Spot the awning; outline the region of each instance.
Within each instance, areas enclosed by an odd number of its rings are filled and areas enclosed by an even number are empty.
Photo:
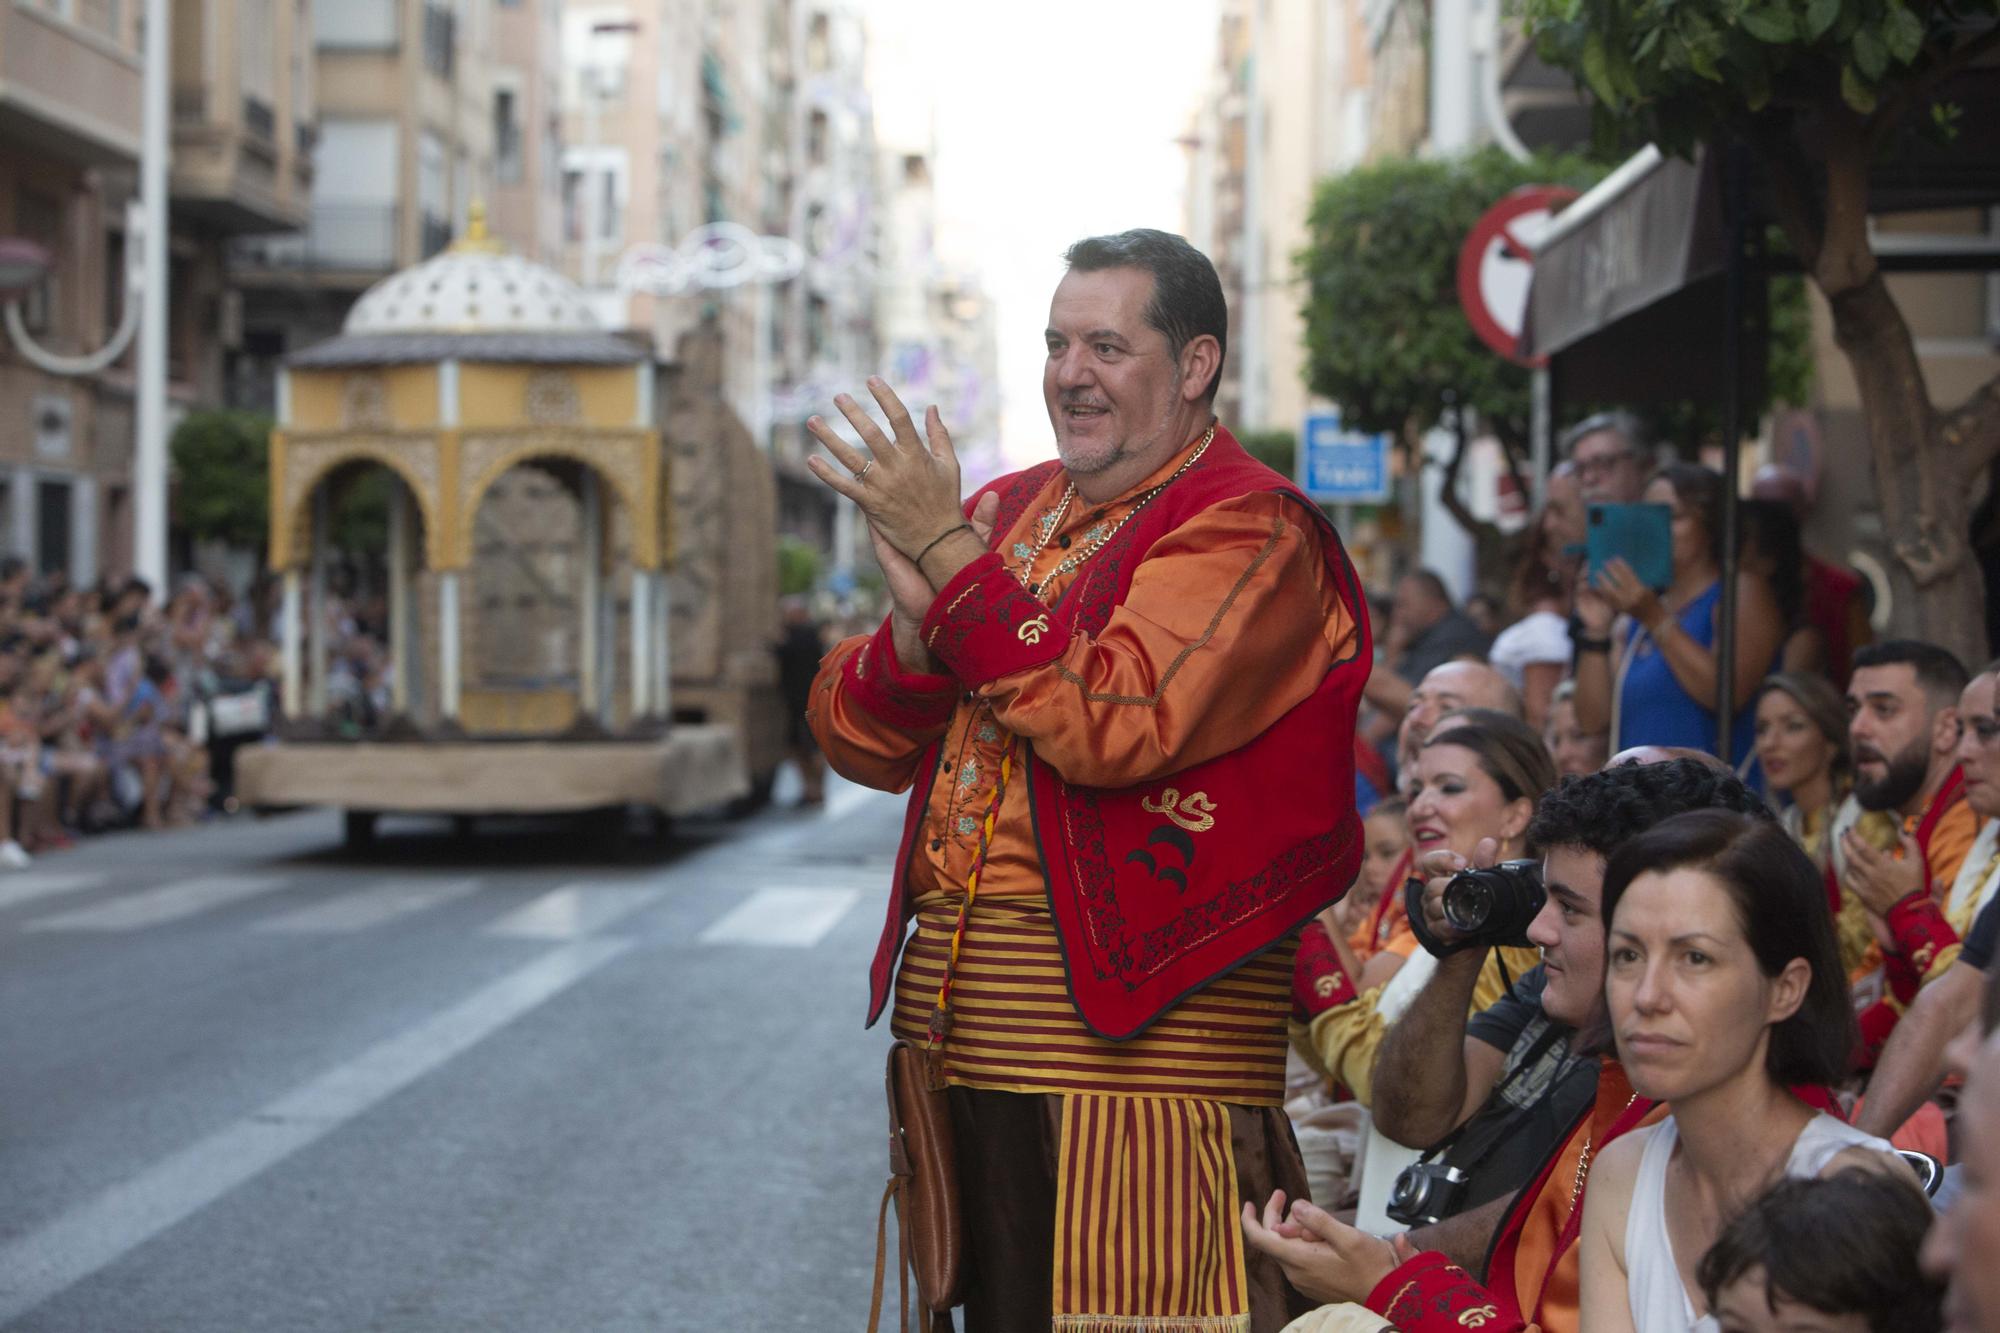
[[[1629,403],[1719,395],[1725,388],[1724,342],[1718,325],[1728,248],[1719,171],[1708,153],[1695,162],[1667,157],[1648,146],[1562,212],[1537,249],[1521,343],[1523,354],[1550,358],[1565,396]],[[1761,322],[1761,300],[1748,303]]]
[[[1728,238],[1720,153],[1704,149],[1694,162],[1668,157],[1651,145],[1633,156],[1560,214],[1537,249],[1520,347],[1524,355],[1550,358],[1563,397],[1636,403],[1719,395],[1727,389],[1721,332]],[[2000,64],[1982,64],[1958,73],[1933,94],[1932,102],[1958,107],[1958,134],[1945,145],[1907,129],[1880,154],[1870,174],[1870,207],[1875,214],[1982,207],[2000,203]],[[1963,271],[2000,269],[2000,254],[1989,241],[1904,243],[1888,234],[1878,240],[1877,257],[1884,271]],[[1744,348],[1762,348],[1763,303],[1753,274],[1745,307]],[[1773,215],[1754,170],[1746,183],[1747,224],[1756,236]],[[1746,400],[1760,398],[1761,354],[1746,355]],[[1912,124],[1927,115],[1927,106],[1911,113]]]

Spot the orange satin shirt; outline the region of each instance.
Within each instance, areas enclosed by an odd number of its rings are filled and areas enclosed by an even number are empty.
[[[1135,572],[1127,595],[1097,637],[1077,635],[1063,656],[964,693],[950,675],[924,675],[890,663],[905,691],[958,699],[945,725],[913,734],[873,715],[842,689],[842,667],[869,639],[849,638],[827,655],[815,684],[808,720],[832,768],[851,780],[885,791],[911,788],[925,747],[940,740],[939,765],[908,871],[919,922],[898,982],[897,1031],[911,1023],[913,960],[936,958],[977,854],[981,821],[993,797],[1002,759],[1019,738],[1032,744],[1036,758],[1073,784],[1122,788],[1170,774],[1244,746],[1313,692],[1333,663],[1354,653],[1357,627],[1327,579],[1318,527],[1282,495],[1259,492],[1211,507],[1157,541]],[[1134,502],[1185,462],[1185,449],[1117,500],[1094,506],[1077,496],[1055,522],[1068,477],[1058,470],[997,546],[1004,560],[1043,585],[1038,596],[1052,606],[1078,571],[1057,575],[1057,567],[1133,511]],[[980,904],[1007,899],[1006,929],[1032,929],[1055,943],[1019,750],[1013,776],[1001,798],[978,896]],[[1218,986],[1255,984],[1255,1009],[1275,1014],[1271,1033],[1253,1038],[1257,1046],[1276,1046],[1280,1084],[1289,970],[1254,968],[1222,979],[1161,1017],[1156,1026],[1171,1031]],[[1092,1038],[1067,1002],[1058,1020],[1066,1043],[1098,1053],[1099,1074],[1135,1045]],[[1018,1089],[1033,1066],[1023,1059],[955,1070],[954,1082]],[[993,1040],[978,1012],[956,1012],[947,1050]],[[995,917],[977,908],[967,936]],[[1097,1080],[1085,1079],[1075,1091],[1099,1090]]]

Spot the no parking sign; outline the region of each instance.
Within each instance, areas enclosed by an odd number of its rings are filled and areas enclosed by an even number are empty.
[[[1541,366],[1546,360],[1521,357],[1517,342],[1524,324],[1534,252],[1560,209],[1578,196],[1576,190],[1556,185],[1533,185],[1514,191],[1488,210],[1472,228],[1461,250],[1457,273],[1458,299],[1476,335],[1497,353],[1523,366]]]

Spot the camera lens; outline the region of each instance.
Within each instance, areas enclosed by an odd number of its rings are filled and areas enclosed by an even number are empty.
[[[1459,875],[1448,884],[1443,896],[1442,909],[1447,921],[1457,930],[1467,933],[1478,932],[1491,917],[1495,904],[1494,892],[1484,878],[1474,875]]]

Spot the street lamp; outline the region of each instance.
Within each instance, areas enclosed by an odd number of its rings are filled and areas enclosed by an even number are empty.
[[[96,374],[119,359],[137,336],[136,435],[133,464],[134,571],[149,584],[155,597],[164,596],[167,572],[166,376],[168,100],[171,0],[145,0],[140,199],[128,207],[124,309],[119,327],[105,347],[81,356],[62,356],[39,346],[28,333],[19,298],[46,275],[54,260],[44,247],[22,238],[0,238],[0,296],[5,298],[4,327],[27,361],[50,374],[69,376]]]

